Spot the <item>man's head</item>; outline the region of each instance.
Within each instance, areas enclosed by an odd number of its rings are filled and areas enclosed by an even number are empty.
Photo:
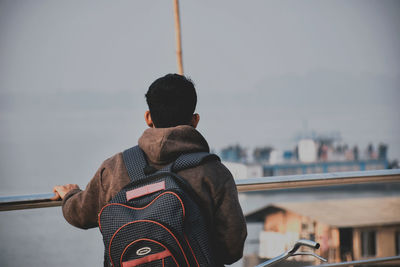
[[[197,101],[197,96],[193,82],[185,77],[177,74],[168,74],[156,80],[151,84],[146,94],[146,100],[149,107],[149,111],[146,111],[145,116],[146,123],[151,127],[161,128],[174,127],[180,125],[189,125],[196,127],[199,120],[199,115],[194,113]]]

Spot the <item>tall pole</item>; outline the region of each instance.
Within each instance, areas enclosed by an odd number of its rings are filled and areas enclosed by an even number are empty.
[[[180,20],[179,9],[179,5],[178,0],[174,0],[174,8],[175,26],[176,40],[177,48],[176,52],[177,56],[178,72],[181,75],[183,75],[183,65],[182,54],[181,35]]]

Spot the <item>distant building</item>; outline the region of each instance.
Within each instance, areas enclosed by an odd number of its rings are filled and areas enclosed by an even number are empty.
[[[288,249],[297,240],[303,238],[318,241],[322,247],[316,252],[331,262],[337,262],[400,255],[400,196],[386,197],[354,198],[323,200],[308,202],[285,202],[270,204],[255,212],[246,215],[246,219],[250,222],[259,221],[263,222],[263,228],[259,237],[259,249],[258,256],[260,261],[277,256]],[[294,264],[296,261],[302,264],[306,263],[313,264],[314,258],[305,256],[293,257],[291,266],[302,266]],[[288,262],[281,266],[289,266]],[[254,264],[254,254],[252,258]]]
[[[300,140],[298,144],[298,158],[300,162],[308,163],[311,162],[315,162],[317,159],[317,145],[313,140],[309,139],[302,139],[304,140]]]
[[[253,154],[253,161],[248,161],[246,150],[239,145],[229,146],[221,150],[220,157],[225,162],[240,163],[248,166],[248,167],[231,164],[228,168],[234,173],[238,171],[236,168],[247,169],[240,171],[240,177],[234,174],[234,178],[251,178],[258,177],[290,175],[354,171],[375,170],[394,168],[398,167],[398,163],[395,161],[391,163],[387,158],[387,154],[388,146],[384,144],[379,144],[378,149],[378,153],[376,153],[372,144],[366,148],[366,152],[361,157],[357,145],[350,149],[347,144],[341,143],[336,143],[333,139],[321,138],[319,139],[301,139],[293,150],[283,150],[275,149],[270,146],[254,148]],[[254,166],[262,166],[263,170],[261,176],[256,171],[256,176],[249,175]]]
[[[368,159],[370,160],[328,161],[320,161],[308,163],[296,162],[292,162],[277,164],[266,164],[263,166],[264,172],[264,176],[271,176],[294,175],[301,174],[324,173],[352,171],[376,170],[383,169],[387,169],[389,164],[388,159]]]
[[[269,146],[265,147],[258,147],[254,149],[253,154],[253,158],[256,163],[265,163],[269,162],[270,158],[270,155],[273,150],[273,148]]]
[[[239,145],[235,145],[233,146],[229,146],[221,150],[220,156],[222,160],[226,161],[235,162],[245,162],[247,158],[247,155],[246,150]]]
[[[235,179],[239,179],[256,178],[263,177],[264,173],[263,166],[259,164],[248,164],[233,162],[226,162],[224,161],[223,163],[230,171]]]

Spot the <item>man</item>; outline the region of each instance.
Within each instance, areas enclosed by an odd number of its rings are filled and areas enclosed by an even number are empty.
[[[145,112],[145,121],[149,127],[139,139],[139,147],[144,151],[150,165],[159,169],[174,161],[182,154],[197,152],[209,152],[209,147],[205,139],[196,129],[200,116],[194,113],[197,101],[197,96],[193,83],[183,76],[175,74],[169,74],[154,81],[149,88],[146,97],[149,110]],[[209,219],[213,222],[214,229],[210,229],[213,234],[212,246],[219,266],[235,262],[242,257],[244,241],[247,235],[246,225],[238,199],[236,187],[232,176],[225,166],[218,161],[208,161],[196,167],[183,170],[178,172],[192,187],[198,195]],[[122,153],[119,153],[104,161],[83,192],[77,185],[55,186],[53,190],[56,194],[55,199],[63,198],[63,215],[68,222],[77,227],[85,229],[98,226],[97,217],[101,209],[126,185],[131,182],[123,161]]]

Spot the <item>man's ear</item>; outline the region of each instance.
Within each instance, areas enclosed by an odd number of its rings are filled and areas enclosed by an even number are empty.
[[[200,119],[200,115],[196,113],[194,114],[193,114],[191,122],[191,126],[195,128],[196,128],[198,124]]]
[[[145,120],[147,125],[151,128],[155,128],[154,124],[152,120],[151,115],[149,110],[147,110],[144,115]]]

